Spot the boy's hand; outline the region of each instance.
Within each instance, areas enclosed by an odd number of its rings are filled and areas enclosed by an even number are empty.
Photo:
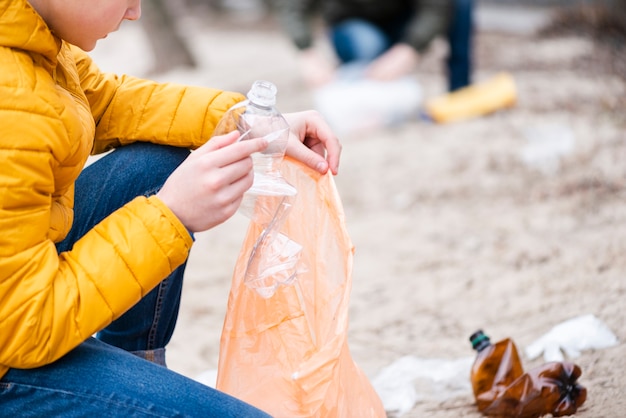
[[[207,230],[222,223],[228,219],[237,211],[244,194],[253,184],[253,164],[250,155],[255,152],[263,151],[268,145],[267,140],[260,138],[237,142],[240,132],[234,131],[228,134],[216,136],[192,153],[169,177],[157,195],[192,233]]]
[[[319,112],[310,110],[301,112],[283,114],[290,126],[290,132],[289,141],[286,150],[286,155],[296,159],[324,175],[330,169],[333,174],[337,175],[342,146],[330,127]]]

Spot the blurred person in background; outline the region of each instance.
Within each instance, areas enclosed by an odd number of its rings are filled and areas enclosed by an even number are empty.
[[[87,53],[98,41],[119,28],[123,20],[138,20],[141,13],[140,0],[0,0],[0,232],[0,416],[128,416],[267,417],[263,412],[239,400],[166,369],[164,351],[173,333],[178,313],[185,264],[196,232],[208,230],[234,215],[253,180],[252,153],[264,150],[268,142],[260,137],[240,142],[237,131],[211,138],[216,125],[228,108],[246,98],[241,93],[164,83],[100,72]],[[341,147],[335,135],[316,111],[284,114],[291,127],[287,154],[320,172],[337,174]],[[114,150],[86,167],[87,156]]]
[[[473,24],[472,18],[473,0],[273,0],[273,5],[283,28],[299,51],[299,62],[305,83],[311,87],[321,87],[336,78],[336,64],[314,46],[314,22],[316,15],[321,14],[330,43],[340,64],[360,63],[365,65],[364,76],[370,79],[383,81],[401,78],[413,72],[419,63],[420,55],[424,53],[436,37],[444,37],[449,45],[447,64],[448,90],[453,91],[470,84],[472,68],[472,46]]]

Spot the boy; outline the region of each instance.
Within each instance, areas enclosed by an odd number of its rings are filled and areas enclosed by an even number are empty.
[[[212,228],[233,216],[253,179],[251,154],[268,146],[263,138],[237,142],[237,132],[208,139],[221,116],[229,107],[244,98],[241,94],[205,88],[180,86],[100,73],[87,54],[102,37],[117,29],[122,21],[140,18],[140,0],[0,0],[0,215],[0,403],[3,415],[12,416],[232,416],[262,416],[266,414],[236,399],[165,369],[164,348],[172,335],[178,311],[185,262],[193,241],[192,234]],[[341,145],[317,112],[302,112],[284,115],[292,127],[287,154],[322,172],[337,174]],[[83,170],[89,153],[93,154],[116,149]]]

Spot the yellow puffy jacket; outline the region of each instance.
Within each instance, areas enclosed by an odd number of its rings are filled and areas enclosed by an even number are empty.
[[[90,153],[97,153],[138,140],[195,148],[207,140],[224,111],[245,97],[239,94],[204,88],[155,83],[130,77],[100,73],[87,54],[55,37],[41,18],[25,0],[0,0],[0,378],[11,368],[32,368],[53,362],[125,312],[187,258],[192,240],[185,227],[157,197],[139,197],[112,214],[80,240],[72,250],[58,255],[55,246],[68,232],[72,223],[73,186]]]

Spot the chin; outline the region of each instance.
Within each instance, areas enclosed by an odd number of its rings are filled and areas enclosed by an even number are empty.
[[[96,42],[93,42],[93,43],[77,45],[77,46],[83,50],[83,51],[88,52],[92,51],[95,47],[96,46]]]

